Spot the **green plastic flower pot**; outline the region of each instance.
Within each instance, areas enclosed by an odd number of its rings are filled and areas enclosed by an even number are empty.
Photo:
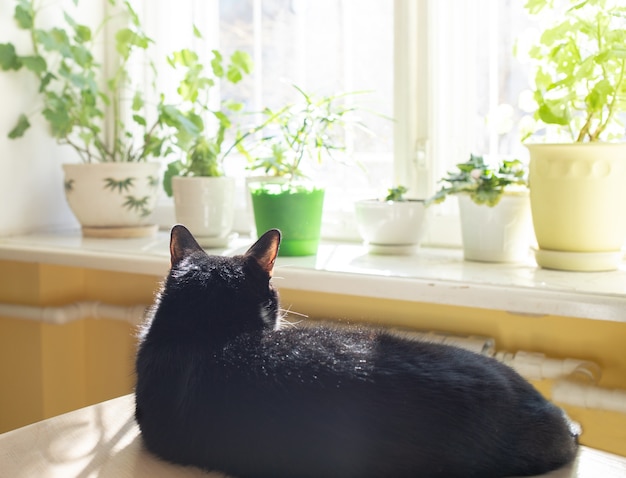
[[[279,252],[280,256],[302,256],[313,255],[317,253],[320,237],[322,212],[324,199],[324,189],[313,186],[287,183],[281,184],[263,182],[250,184],[250,190],[256,228],[258,235],[274,227],[282,232],[282,239]]]

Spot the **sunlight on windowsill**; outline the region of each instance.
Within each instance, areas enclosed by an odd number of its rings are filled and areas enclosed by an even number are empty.
[[[279,288],[418,302],[502,310],[517,314],[538,316],[551,315],[626,322],[623,312],[626,308],[626,262],[615,272],[563,272],[538,268],[530,252],[526,262],[507,264],[485,263],[464,261],[461,249],[420,248],[412,255],[374,255],[362,243],[323,241],[316,256],[300,257],[278,257],[274,281]],[[17,261],[162,276],[167,273],[169,265],[169,234],[162,230],[155,237],[123,240],[83,238],[79,230],[66,230],[0,238],[0,260]],[[232,255],[244,252],[253,239],[242,236],[235,239],[225,248],[207,250],[212,254]]]

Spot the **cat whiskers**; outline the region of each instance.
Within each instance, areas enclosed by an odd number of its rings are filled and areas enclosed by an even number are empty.
[[[295,328],[302,320],[295,321],[286,319],[288,316],[293,315],[301,317],[305,319],[309,317],[305,314],[295,312],[290,309],[284,309],[279,309],[279,313],[276,330],[282,328],[283,326]]]

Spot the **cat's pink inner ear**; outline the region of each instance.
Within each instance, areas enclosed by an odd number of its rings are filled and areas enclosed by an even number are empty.
[[[184,225],[176,225],[171,229],[170,244],[171,266],[175,265],[193,251],[202,250],[201,246],[197,242],[189,230]]]
[[[280,231],[276,229],[272,229],[263,234],[250,248],[246,253],[246,255],[253,257],[261,267],[264,270],[271,276],[272,275],[275,262],[278,252],[280,243],[281,235]]]

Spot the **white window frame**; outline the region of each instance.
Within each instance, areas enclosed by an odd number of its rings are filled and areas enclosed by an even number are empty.
[[[473,37],[477,24],[484,30],[489,26],[481,11],[493,16],[498,0],[387,0],[394,2],[394,153],[393,176],[396,184],[408,185],[412,197],[427,198],[435,192],[438,180],[455,164],[464,160],[474,144],[472,126],[476,120],[475,100],[477,71],[473,59],[476,42],[460,40]],[[429,231],[426,241],[429,245],[459,246],[461,238],[456,201],[447,201],[442,205],[432,208]],[[218,0],[192,0],[187,7],[181,6],[180,14],[198,18],[215,18],[215,28],[203,25],[202,32],[217,32]],[[159,19],[158,10],[153,0],[134,0],[149,32],[165,31],[171,19]],[[343,232],[331,231],[331,236],[358,240],[349,208],[344,208],[343,217],[332,216],[330,222],[342,224]],[[192,46],[198,46],[189,28],[189,32],[174,31],[181,47],[191,42]],[[207,51],[218,44],[216,35],[212,38],[205,38],[202,50]],[[163,225],[173,223],[173,213],[167,209]],[[261,0],[254,0],[253,9],[261,8]],[[447,28],[440,28],[443,18],[447,23]],[[157,53],[162,59],[168,52],[162,51]],[[253,58],[261,54],[257,51],[253,51]],[[259,58],[254,64],[262,68]],[[495,80],[493,70],[489,81]]]

